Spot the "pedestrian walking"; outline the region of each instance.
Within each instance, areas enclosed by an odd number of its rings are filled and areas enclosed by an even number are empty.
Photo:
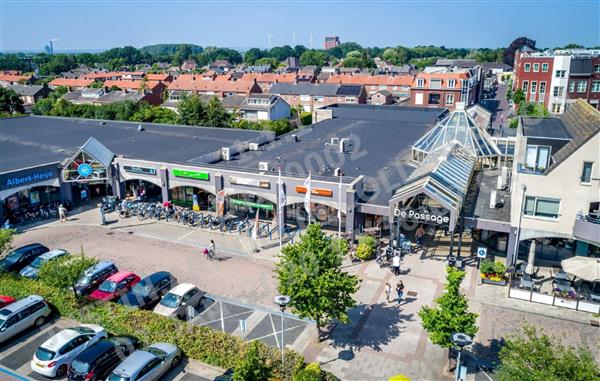
[[[215,257],[216,251],[216,246],[214,242],[214,240],[211,240],[209,245],[208,246],[208,255],[210,259],[213,259]]]
[[[61,222],[67,221],[66,217],[67,209],[62,205],[64,204],[59,204],[58,210],[60,222],[63,223]]]
[[[100,204],[98,204],[100,212],[101,225],[106,225],[106,220],[105,215],[104,206],[101,202]]]
[[[86,188],[82,188],[80,192],[81,199],[82,203],[87,204],[88,200],[88,192]]]
[[[391,286],[389,282],[388,281],[385,285],[384,290],[386,297],[386,304],[390,302],[391,288]]]
[[[425,230],[423,227],[423,225],[419,225],[415,233],[416,243],[419,246],[421,246],[423,242],[423,238],[425,234]]]
[[[399,275],[400,273],[400,257],[397,252],[394,256],[392,260],[392,262],[393,270],[395,275]]]
[[[396,288],[397,295],[398,297],[397,302],[400,303],[403,297],[404,285],[402,281],[401,280],[397,283]]]

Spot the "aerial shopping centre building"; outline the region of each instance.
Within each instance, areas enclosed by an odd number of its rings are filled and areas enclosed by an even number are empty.
[[[475,238],[484,242],[511,261],[519,255],[526,255],[526,240],[537,237],[569,241],[574,250],[559,255],[598,255],[600,225],[592,222],[598,211],[600,122],[599,112],[583,102],[577,102],[558,118],[522,118],[518,128],[491,135],[488,131],[492,115],[479,105],[466,109],[459,104],[451,113],[447,109],[364,105],[331,105],[315,111],[314,124],[278,137],[269,132],[231,129],[31,116],[3,119],[0,123],[0,169],[2,217],[11,219],[27,208],[58,201],[76,206],[81,204],[82,190],[92,198],[112,194],[122,197],[136,195],[142,186],[148,198],[158,201],[170,200],[178,205],[214,212],[222,201],[225,212],[240,216],[253,215],[258,210],[261,219],[272,221],[277,212],[278,174],[281,170],[285,194],[284,218],[287,224],[304,225],[309,218],[303,204],[308,187],[304,184],[310,172],[311,220],[335,230],[340,226],[344,234],[353,237],[369,228],[394,237],[411,232],[419,223],[454,234],[470,228]],[[548,183],[570,160],[570,168],[581,168],[586,181],[573,184],[560,175],[558,188]],[[460,235],[451,234],[452,251],[461,252]],[[584,227],[576,230],[576,214],[588,216]],[[583,187],[573,198],[571,187]],[[522,185],[528,189],[523,197]]]

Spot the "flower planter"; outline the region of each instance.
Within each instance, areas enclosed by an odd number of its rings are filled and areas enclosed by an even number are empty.
[[[506,286],[507,283],[506,280],[502,280],[498,281],[486,279],[487,278],[482,278],[482,283],[485,284],[489,284],[501,286]]]

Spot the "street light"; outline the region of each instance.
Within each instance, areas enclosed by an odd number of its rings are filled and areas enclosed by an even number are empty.
[[[461,380],[460,374],[461,364],[460,365],[461,359],[461,354],[464,348],[472,343],[473,341],[472,337],[464,333],[454,333],[451,337],[452,343],[458,347],[458,355],[457,362],[456,375],[455,380],[457,381]]]
[[[291,297],[286,295],[279,295],[273,298],[274,303],[278,305],[281,311],[281,376],[283,380],[284,366],[284,313],[287,306],[291,302]]]

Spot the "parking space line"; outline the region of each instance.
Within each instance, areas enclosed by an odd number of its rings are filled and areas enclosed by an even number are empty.
[[[30,379],[13,372],[3,367],[0,367],[0,372],[6,374],[19,380],[26,381],[30,381]]]
[[[222,332],[225,332],[225,328],[223,316],[223,303],[221,302],[219,302],[220,308],[221,324]]]
[[[188,232],[182,236],[177,239],[177,241],[179,241],[187,237],[193,233],[194,233],[194,230],[192,230]]]
[[[271,322],[272,324],[274,329],[274,333],[266,335],[252,339],[252,341],[256,340],[260,340],[271,336],[274,336],[277,342],[277,346],[279,347],[279,338],[280,334],[282,331],[280,330],[275,330],[274,323],[273,325],[273,321],[271,318]],[[298,325],[293,327],[285,328],[283,331],[284,332],[290,331],[299,328],[306,329],[306,325]]]
[[[269,317],[273,331],[273,333],[262,337],[262,338],[271,336],[272,335],[276,336],[275,337],[277,348],[280,348],[279,341],[279,339],[276,333],[277,333],[271,314],[269,314]],[[254,340],[260,340],[261,338],[258,338]]]
[[[228,319],[254,313],[256,311],[249,310],[251,311],[246,311],[224,317],[222,313],[222,307],[221,309],[221,318],[213,320],[200,323],[196,324],[200,326],[211,324],[220,321],[222,322],[222,326],[224,325],[223,320]],[[203,315],[202,314],[202,313],[198,315],[199,316]]]

